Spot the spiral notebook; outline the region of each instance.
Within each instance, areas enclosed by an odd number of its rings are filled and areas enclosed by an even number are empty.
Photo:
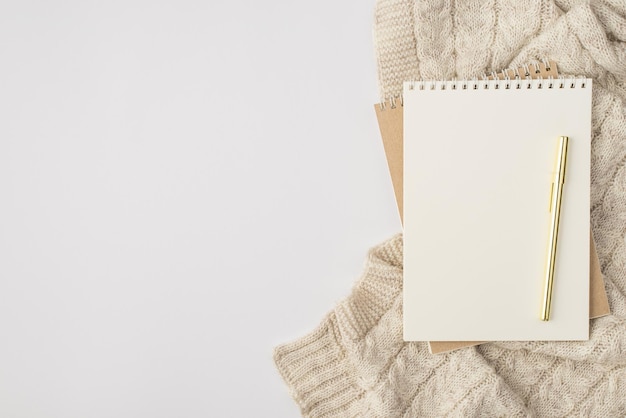
[[[403,206],[403,109],[401,97],[395,97],[374,105],[382,139],[385,153],[400,215],[402,218]],[[599,260],[594,245],[593,236],[590,236],[590,277],[589,318],[596,318],[610,314],[610,309],[599,264]],[[546,62],[527,65],[516,68],[507,69],[485,76],[489,78],[509,79],[522,78],[558,78],[558,72],[557,63],[553,61],[544,61]],[[480,344],[480,341],[429,341],[429,348],[432,353],[443,353],[461,348]],[[444,309],[444,306],[437,309]]]
[[[589,192],[591,80],[583,79],[518,79],[470,81],[423,81],[404,84],[404,335],[406,340],[428,341],[531,340],[588,340],[589,298]],[[562,134],[570,137],[570,153],[562,212],[551,321],[538,320],[544,275],[549,215],[548,207],[556,140]]]

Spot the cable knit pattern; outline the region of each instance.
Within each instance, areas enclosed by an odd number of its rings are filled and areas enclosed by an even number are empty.
[[[591,1],[479,0],[378,0],[374,24],[380,93],[382,99],[400,95],[404,79],[470,78],[504,68],[519,66],[546,58],[558,62],[560,74],[594,77],[592,121],[591,223],[613,315],[591,320],[589,342],[493,342],[438,355],[430,354],[425,342],[405,343],[402,338],[402,238],[401,234],[371,250],[365,270],[350,295],[333,310],[316,330],[300,340],[276,348],[274,360],[305,417],[407,417],[474,416],[555,417],[566,416],[621,417],[626,415],[626,3],[618,0]]]

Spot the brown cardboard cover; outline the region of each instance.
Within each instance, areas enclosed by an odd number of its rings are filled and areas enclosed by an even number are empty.
[[[401,220],[403,215],[403,114],[401,98],[374,105],[375,109],[390,173]],[[591,235],[590,244],[590,319],[596,318],[610,314],[610,309],[593,237]],[[556,63],[550,62],[547,67],[544,63],[519,68],[516,70],[508,69],[494,75],[501,79],[507,76],[513,79],[517,73],[523,78],[527,76],[534,78],[558,77]],[[465,347],[481,344],[483,342],[458,341],[460,342],[434,341],[429,343],[431,353],[441,353]]]

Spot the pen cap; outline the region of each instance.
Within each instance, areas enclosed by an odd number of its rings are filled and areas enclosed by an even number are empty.
[[[558,182],[563,183],[565,182],[565,177],[566,165],[568,149],[569,137],[565,136],[560,136],[558,141],[558,145],[557,156],[555,166],[555,177]]]

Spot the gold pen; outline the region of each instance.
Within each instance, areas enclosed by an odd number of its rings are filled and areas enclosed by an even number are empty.
[[[551,304],[554,274],[556,259],[557,244],[562,197],[565,175],[567,156],[569,138],[566,136],[560,136],[558,142],[557,156],[555,164],[555,170],[554,177],[551,188],[550,201],[550,211],[551,215],[547,256],[545,275],[545,282],[540,320],[549,322],[551,310]]]

